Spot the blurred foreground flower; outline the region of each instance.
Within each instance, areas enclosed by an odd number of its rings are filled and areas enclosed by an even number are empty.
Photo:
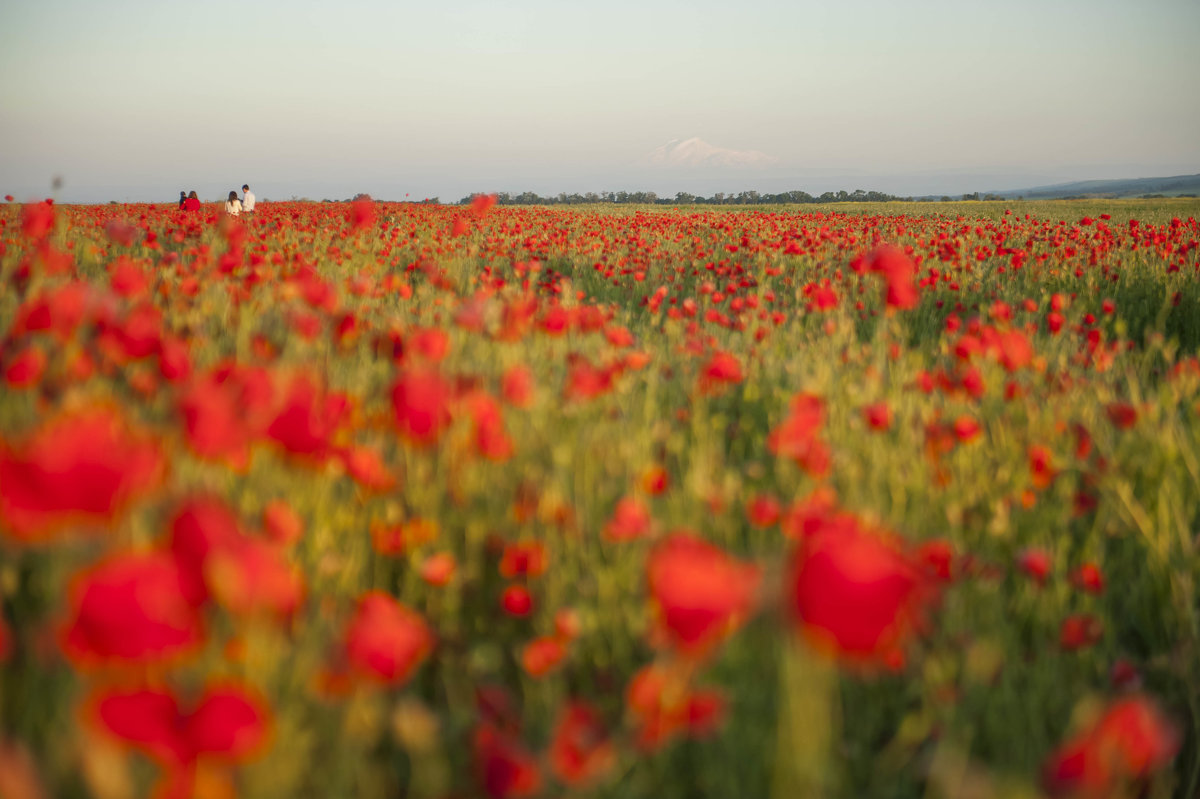
[[[131,426],[116,408],[102,406],[70,411],[48,421],[21,442],[0,441],[0,527],[22,543],[35,542],[66,526],[111,523],[128,505],[160,484],[166,464],[158,443],[146,433]]]
[[[657,614],[656,635],[682,653],[691,656],[703,656],[741,624],[753,611],[761,574],[756,566],[739,562],[716,547],[686,532],[672,534],[654,548],[647,561],[647,580],[650,597]]]
[[[142,752],[158,763],[164,772],[156,796],[184,799],[207,793],[201,787],[210,768],[227,767],[250,758],[263,748],[269,735],[271,713],[265,703],[244,686],[210,686],[193,706],[185,709],[173,693],[156,687],[129,691],[104,691],[93,697],[85,711],[88,720],[101,730]]]
[[[1052,795],[1090,799],[1120,795],[1139,795],[1139,791],[1130,791],[1132,784],[1146,779],[1169,764],[1179,749],[1181,741],[1178,731],[1151,700],[1138,694],[1111,703],[1097,721],[1058,748],[1045,763],[1043,776],[1046,788]]]
[[[817,649],[849,662],[895,665],[903,660],[901,646],[916,625],[933,583],[917,561],[886,532],[870,529],[849,513],[832,513],[813,523],[799,544],[786,589],[787,602],[801,631]]]

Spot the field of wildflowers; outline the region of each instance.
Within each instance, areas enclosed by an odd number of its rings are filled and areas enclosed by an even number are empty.
[[[1016,797],[1196,796],[1200,788],[1200,359],[1200,201],[870,205],[774,210],[498,208],[482,195],[470,206],[262,203],[250,219],[227,220],[214,205],[190,214],[171,206],[12,204],[0,208],[0,792],[5,797]]]

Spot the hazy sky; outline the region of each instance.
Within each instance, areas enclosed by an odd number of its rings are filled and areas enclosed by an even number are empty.
[[[383,199],[458,198],[475,191],[691,190],[874,189],[911,193],[1012,188],[1069,179],[1200,173],[1200,2],[1196,0],[990,0],[842,0],[838,2],[670,0],[459,2],[152,1],[0,0],[0,193],[27,199],[48,195],[53,177],[62,177],[61,201],[169,200],[185,187],[213,200],[248,181],[261,198],[344,198],[363,190]],[[777,159],[768,167],[708,171],[646,166],[648,154],[672,139],[693,137],[728,150],[756,150]]]

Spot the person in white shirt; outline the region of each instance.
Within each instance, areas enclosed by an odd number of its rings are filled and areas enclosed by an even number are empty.
[[[238,199],[236,191],[230,191],[224,210],[230,216],[236,217],[241,213],[242,209],[241,201]]]
[[[244,184],[242,188],[244,195],[241,202],[243,211],[248,214],[254,212],[255,202],[256,202],[255,195],[250,191],[249,186]]]

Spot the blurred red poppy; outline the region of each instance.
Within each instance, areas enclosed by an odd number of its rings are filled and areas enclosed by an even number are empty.
[[[147,433],[131,426],[120,412],[108,406],[95,406],[69,411],[47,420],[22,441],[0,441],[0,529],[21,543],[41,541],[60,529],[74,526],[105,525],[111,522],[131,504],[160,484],[167,463],[158,442]]]
[[[656,633],[664,642],[689,656],[703,656],[745,620],[753,611],[761,574],[756,566],[739,562],[711,544],[689,533],[677,532],[658,544],[650,554],[647,563],[647,581],[650,598],[657,613]]]

